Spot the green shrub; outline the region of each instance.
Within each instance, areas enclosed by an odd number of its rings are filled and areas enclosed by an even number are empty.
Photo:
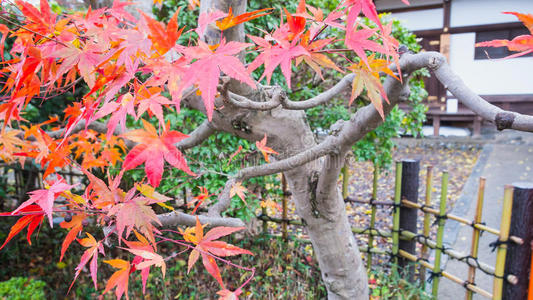
[[[5,300],[29,300],[27,299],[35,300],[46,299],[45,296],[44,289],[46,285],[45,282],[24,277],[14,277],[6,281],[0,282],[0,299]]]
[[[374,268],[368,273],[369,277],[370,299],[389,300],[431,300],[434,298],[429,294],[424,291],[425,283],[417,281],[413,283],[406,280],[408,276],[402,271],[398,271],[399,267],[393,268],[391,264],[386,264],[379,267]],[[417,264],[414,264],[416,270],[421,267]],[[406,271],[408,268],[404,268]]]

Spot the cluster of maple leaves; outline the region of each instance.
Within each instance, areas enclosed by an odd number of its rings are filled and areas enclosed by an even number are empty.
[[[126,294],[130,274],[138,270],[145,286],[151,267],[160,267],[164,277],[167,260],[157,253],[157,244],[163,242],[176,243],[190,249],[188,266],[189,270],[201,256],[203,265],[221,286],[220,297],[230,299],[238,297],[247,281],[233,292],[225,288],[216,260],[228,263],[221,258],[251,252],[217,240],[243,228],[215,227],[204,234],[204,223],[177,232],[184,239],[178,240],[165,237],[159,227],[160,223],[151,205],[158,204],[164,207],[170,199],[154,191],[160,184],[165,162],[193,176],[184,155],[175,145],[188,136],[170,128],[164,121],[165,110],[179,112],[182,95],[195,92],[202,96],[209,121],[212,117],[221,74],[256,88],[252,72],[260,67],[264,69],[262,76],[269,82],[275,69],[279,67],[290,89],[292,68],[305,63],[321,77],[323,69],[354,73],[351,102],[366,89],[368,97],[383,117],[382,98],[388,101],[379,78],[380,71],[397,77],[388,66],[393,60],[398,65],[398,43],[391,35],[391,24],[381,24],[372,0],[345,0],[333,11],[326,14],[301,0],[295,12],[282,11],[279,26],[262,37],[248,35],[249,43],[226,41],[224,31],[237,25],[273,12],[267,8],[235,16],[233,12],[209,11],[200,15],[197,28],[189,29],[201,37],[209,26],[223,31],[219,44],[209,45],[200,39],[195,41],[181,37],[186,28],[179,27],[179,9],[165,25],[142,13],[140,19],[135,18],[124,8],[131,3],[115,1],[112,7],[58,15],[51,10],[46,0],[41,0],[39,9],[21,0],[14,0],[18,11],[2,11],[2,19],[13,26],[0,25],[2,62],[0,72],[3,84],[0,112],[3,123],[0,133],[0,157],[3,161],[23,163],[31,158],[45,169],[46,188],[30,192],[29,199],[12,212],[0,214],[4,216],[20,216],[0,249],[27,226],[27,242],[46,217],[53,227],[53,213],[66,216],[60,226],[69,231],[62,245],[61,260],[75,239],[85,248],[72,283],[87,266],[96,288],[99,256],[105,256],[106,241],[112,234],[118,238],[122,249],[134,255],[133,260],[112,259],[103,261],[118,270],[108,279],[104,293],[114,289],[117,299]],[[53,118],[41,124],[26,124],[23,113],[31,99],[49,101],[55,93],[71,88],[82,80],[89,88],[89,92],[66,109],[64,120]],[[69,165],[77,168],[87,176],[90,183],[81,195],[71,192],[75,185],[70,185],[54,172]],[[147,179],[126,192],[119,188],[123,173],[144,164]],[[92,168],[105,168],[122,166],[121,173],[105,182],[91,173]],[[84,230],[88,221],[114,229],[99,239]],[[88,129],[73,133],[77,126],[87,126],[102,118],[106,120],[107,134],[101,134]],[[267,160],[275,151],[267,146],[267,136],[255,144]],[[10,60],[4,60],[4,42],[9,35],[14,41]],[[126,127],[127,116],[137,120],[142,119],[143,128],[129,131]],[[252,51],[258,54],[248,65],[242,62],[238,55],[245,51]],[[201,189],[193,213],[211,196],[206,189]],[[245,188],[238,181],[230,191],[243,199]],[[358,21],[361,13],[376,24],[377,28],[370,28]],[[344,38],[328,36],[328,27],[344,33]],[[158,121],[158,129],[142,117],[155,116]],[[531,30],[532,18],[517,14]],[[353,52],[359,59],[351,62],[342,52]],[[499,44],[518,46],[524,44],[521,39]],[[345,49],[331,49],[334,43],[344,43]],[[193,9],[199,4],[199,0],[191,0],[188,8]],[[135,145],[128,150],[124,139]],[[43,130],[46,125],[52,132]]]
[[[189,270],[201,256],[203,265],[221,286],[220,297],[224,299],[236,299],[250,279],[234,291],[227,290],[216,261],[220,261],[253,273],[253,269],[234,265],[221,257],[253,253],[217,240],[243,228],[215,227],[204,234],[204,225],[197,220],[195,227],[170,231],[181,236],[181,240],[169,238],[159,228],[161,224],[151,206],[155,204],[168,208],[169,198],[156,192],[161,180],[165,162],[193,176],[184,155],[175,144],[188,136],[170,128],[164,121],[164,111],[179,112],[182,95],[197,92],[203,99],[208,119],[212,120],[217,89],[222,74],[255,88],[252,72],[260,67],[264,69],[262,76],[269,82],[275,69],[279,67],[290,89],[292,68],[305,63],[321,77],[323,69],[354,73],[351,102],[365,90],[375,107],[383,117],[382,98],[388,101],[379,78],[380,71],[400,79],[388,66],[393,60],[398,67],[398,43],[391,35],[391,24],[381,24],[372,0],[345,0],[333,11],[327,14],[301,0],[296,12],[282,11],[279,27],[261,37],[248,35],[251,44],[225,40],[224,30],[272,12],[267,8],[235,16],[233,12],[209,11],[200,15],[197,28],[189,29],[202,36],[208,27],[217,27],[223,34],[218,44],[210,46],[200,39],[194,41],[181,37],[186,28],[179,28],[179,9],[165,26],[144,13],[139,20],[124,9],[132,3],[115,1],[112,7],[57,15],[50,9],[47,0],[41,0],[39,9],[21,0],[14,0],[18,11],[3,10],[1,18],[14,28],[0,24],[0,52],[2,56],[0,75],[3,85],[0,107],[0,117],[4,120],[0,134],[0,160],[11,163],[32,159],[44,168],[45,188],[30,192],[29,199],[12,212],[4,213],[0,216],[20,216],[0,249],[27,226],[27,240],[31,245],[31,235],[42,223],[45,217],[53,227],[53,214],[61,214],[66,220],[59,225],[69,231],[61,247],[61,261],[69,247],[75,240],[86,249],[76,269],[73,283],[87,265],[96,289],[99,256],[105,256],[106,240],[112,235],[116,236],[122,249],[134,255],[133,260],[113,259],[103,261],[118,270],[108,279],[104,294],[114,288],[118,299],[127,294],[128,282],[131,272],[140,271],[144,288],[151,266],[160,268],[164,277],[167,260],[157,253],[158,242],[175,243],[190,249],[188,266]],[[89,92],[66,108],[63,121],[55,118],[40,124],[28,124],[22,114],[32,99],[47,101],[56,93],[71,88],[81,80],[89,87]],[[78,169],[86,175],[90,183],[81,195],[71,192],[76,185],[71,185],[54,172],[69,165]],[[523,36],[510,41],[492,41],[481,46],[505,46],[525,54],[533,51],[533,36]],[[125,192],[119,186],[123,173],[144,164],[147,182],[140,182]],[[109,174],[107,183],[92,174],[91,169],[121,166],[121,172],[113,178]],[[89,220],[110,230],[100,240],[84,230]],[[278,154],[267,145],[267,136],[255,144],[268,163],[270,154]],[[106,134],[87,129],[90,124],[102,118],[106,120],[107,130]],[[201,188],[192,214],[212,196],[207,189]],[[125,124],[128,116],[136,120],[142,119],[143,128],[128,131]],[[4,42],[8,36],[14,39],[10,61],[4,58]],[[243,64],[238,55],[244,51],[252,51],[258,54],[249,64]],[[355,62],[342,55],[334,56],[348,65],[342,67],[331,56],[344,52],[352,52],[359,58]],[[237,195],[244,201],[245,188],[238,181],[231,190],[231,195]],[[533,16],[513,13],[518,17],[533,32]],[[377,28],[370,28],[358,21],[361,13],[376,24]],[[327,36],[328,28],[334,28],[345,34],[343,39]],[[143,119],[146,115],[158,118],[158,128]],[[331,45],[344,42],[346,49],[332,49]],[[199,5],[199,0],[189,0],[189,10]],[[133,146],[128,151],[125,140]],[[73,130],[84,125],[86,130]],[[240,147],[229,160],[239,153]]]

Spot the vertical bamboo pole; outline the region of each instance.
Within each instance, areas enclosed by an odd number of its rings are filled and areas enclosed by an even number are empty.
[[[368,250],[373,248],[374,237],[371,230],[374,230],[376,218],[376,205],[373,204],[373,201],[377,200],[377,189],[379,173],[379,166],[375,161],[373,164],[374,168],[373,179],[371,208],[370,227],[369,235],[368,240]],[[367,270],[370,270],[372,265],[372,254],[369,250],[367,260]]]
[[[400,229],[399,223],[400,211],[399,207],[401,203],[401,189],[402,167],[402,162],[396,162],[395,179],[395,192],[394,199],[393,216],[393,220],[392,239],[393,237],[392,253],[394,257],[393,266],[393,272],[395,272],[397,267],[399,247],[399,227]]]
[[[498,241],[504,244],[499,245],[499,246],[497,251],[493,285],[493,300],[502,300],[503,284],[503,279],[507,249],[507,244],[505,244],[508,240],[511,220],[512,211],[513,193],[513,188],[510,184],[505,186],[504,195],[503,208],[502,212],[501,221],[500,232]]]
[[[482,217],[482,212],[484,199],[484,195],[485,185],[486,179],[482,176],[479,181],[478,194],[476,205],[476,210],[474,218],[474,224],[481,223]],[[471,250],[470,254],[474,259],[478,257],[479,240],[481,232],[480,230],[474,227],[473,230],[472,241],[471,246]],[[476,270],[475,266],[469,266],[468,276],[467,282],[474,284],[475,282],[475,274]],[[473,296],[473,291],[466,289],[466,300],[472,300]]]
[[[529,284],[528,279],[530,276],[530,270],[526,266],[530,264],[531,258],[531,250],[529,245],[533,238],[533,232],[531,229],[533,226],[533,182],[518,182],[513,184],[513,198],[512,211],[509,234],[511,236],[517,236],[523,239],[524,243],[520,245],[515,243],[508,244],[504,274],[514,274],[519,281],[513,285],[504,280],[503,289],[503,299],[523,299],[527,298]]]
[[[433,272],[434,276],[432,286],[432,293],[433,297],[437,298],[438,293],[438,289],[440,281],[441,261],[443,243],[444,227],[445,223],[446,207],[448,184],[448,172],[443,172],[442,177],[441,189],[440,204],[438,223],[437,234],[437,245],[435,251],[435,260]]]
[[[281,176],[283,197],[282,200],[282,221],[283,219],[282,226],[282,236],[284,240],[287,240],[288,238],[287,223],[288,217],[287,196],[288,195],[287,190],[287,182],[285,177],[283,173]]]
[[[342,171],[343,176],[342,185],[342,195],[343,199],[346,199],[348,197],[349,193],[348,186],[349,188],[349,165],[348,160],[346,157]]]
[[[432,181],[433,183],[433,166],[429,165],[427,167],[426,180],[425,206],[431,206],[432,192],[433,186]],[[430,233],[430,214],[424,211],[423,235],[428,237]],[[426,272],[426,268],[422,265],[420,265],[420,282],[423,282],[425,285]],[[423,243],[421,251],[421,257],[426,259],[428,255],[428,246]]]

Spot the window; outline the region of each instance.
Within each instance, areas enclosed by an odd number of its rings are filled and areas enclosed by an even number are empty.
[[[510,29],[490,31],[484,31],[476,32],[475,43],[494,40],[498,39],[502,39],[511,40],[516,37],[522,35],[528,35],[530,34],[527,28],[513,28],[515,29]],[[475,55],[474,59],[479,60],[492,58],[490,59],[504,58],[517,52],[509,51],[506,47],[475,47]],[[524,56],[532,56],[531,53]]]

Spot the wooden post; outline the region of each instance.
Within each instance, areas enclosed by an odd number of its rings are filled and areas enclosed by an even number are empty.
[[[530,265],[531,257],[531,246],[530,244],[533,239],[533,232],[531,229],[533,226],[533,183],[514,183],[512,211],[510,230],[509,234],[515,236],[522,238],[524,242],[521,246],[513,243],[509,244],[506,257],[505,274],[512,274],[518,277],[518,282],[515,286],[504,281],[503,290],[503,299],[526,299],[528,294],[528,279],[530,271],[526,266]]]
[[[372,196],[370,205],[371,206],[370,229],[368,239],[368,250],[373,248],[374,237],[372,233],[375,226],[376,216],[376,205],[372,202],[377,200],[377,189],[379,173],[379,166],[375,161],[373,164],[374,168],[373,179]],[[372,266],[372,254],[369,250],[367,258],[367,270],[371,271],[370,270]]]
[[[398,262],[399,244],[399,232],[400,224],[399,220],[400,216],[400,209],[399,209],[401,202],[401,189],[402,167],[402,162],[396,162],[395,179],[395,192],[394,196],[393,217],[393,223],[392,236],[393,242],[392,249],[392,253],[394,257],[392,272],[396,272],[396,266]]]
[[[425,205],[429,207],[432,203],[431,199],[433,186],[432,182],[433,180],[433,166],[427,165],[426,182]],[[430,233],[430,216],[431,216],[428,212],[424,212],[423,235],[426,237],[428,237]],[[425,285],[426,272],[425,268],[421,263],[419,273],[420,278],[420,282]],[[423,243],[421,251],[421,256],[424,260],[428,258],[428,246]]]
[[[495,277],[493,281],[493,300],[501,300],[503,293],[503,288],[504,280],[503,280],[506,258],[507,249],[507,245],[509,234],[511,219],[513,204],[513,186],[507,185],[506,184],[504,192],[504,199],[501,220],[500,233],[498,239],[500,243],[498,246],[497,255],[496,253]],[[525,299],[523,298],[517,298],[520,299]]]
[[[288,195],[287,186],[287,182],[285,177],[283,173],[282,176],[282,190],[283,194],[282,203],[282,221],[283,219],[282,226],[282,236],[284,240],[288,240],[288,233],[287,226],[288,214],[287,199]]]
[[[420,164],[419,160],[402,160],[402,167],[401,190],[401,198],[402,200],[406,199],[414,203],[418,203],[419,174]],[[417,223],[418,209],[402,206],[400,209],[400,221],[399,219],[400,231],[405,230],[417,233]],[[400,239],[398,248],[414,255],[416,255],[416,241],[412,240],[404,240]],[[403,269],[407,268],[410,264],[408,259],[400,258],[398,262],[399,267]],[[414,267],[408,267],[407,280],[412,283],[414,279]]]
[[[485,177],[481,177],[479,181],[478,194],[476,206],[476,210],[474,218],[474,223],[481,223],[482,219],[482,213],[484,198],[485,181],[486,183]],[[478,256],[479,240],[481,232],[480,230],[474,227],[473,229],[473,233],[471,246],[471,250],[470,254],[472,258],[476,259]],[[475,266],[469,266],[468,277],[467,281],[472,284],[476,283],[475,282],[475,274],[476,270]],[[467,289],[466,294],[466,300],[472,300],[473,295],[472,291]]]
[[[435,260],[433,272],[434,277],[432,284],[432,294],[435,299],[437,299],[438,293],[438,289],[440,281],[441,270],[441,257],[442,255],[444,230],[446,211],[446,207],[448,184],[448,172],[443,172],[442,177],[441,190],[440,205],[438,222],[436,246],[435,255]]]
[[[437,137],[439,136],[440,126],[440,116],[438,115],[434,115],[433,118],[433,135]]]

